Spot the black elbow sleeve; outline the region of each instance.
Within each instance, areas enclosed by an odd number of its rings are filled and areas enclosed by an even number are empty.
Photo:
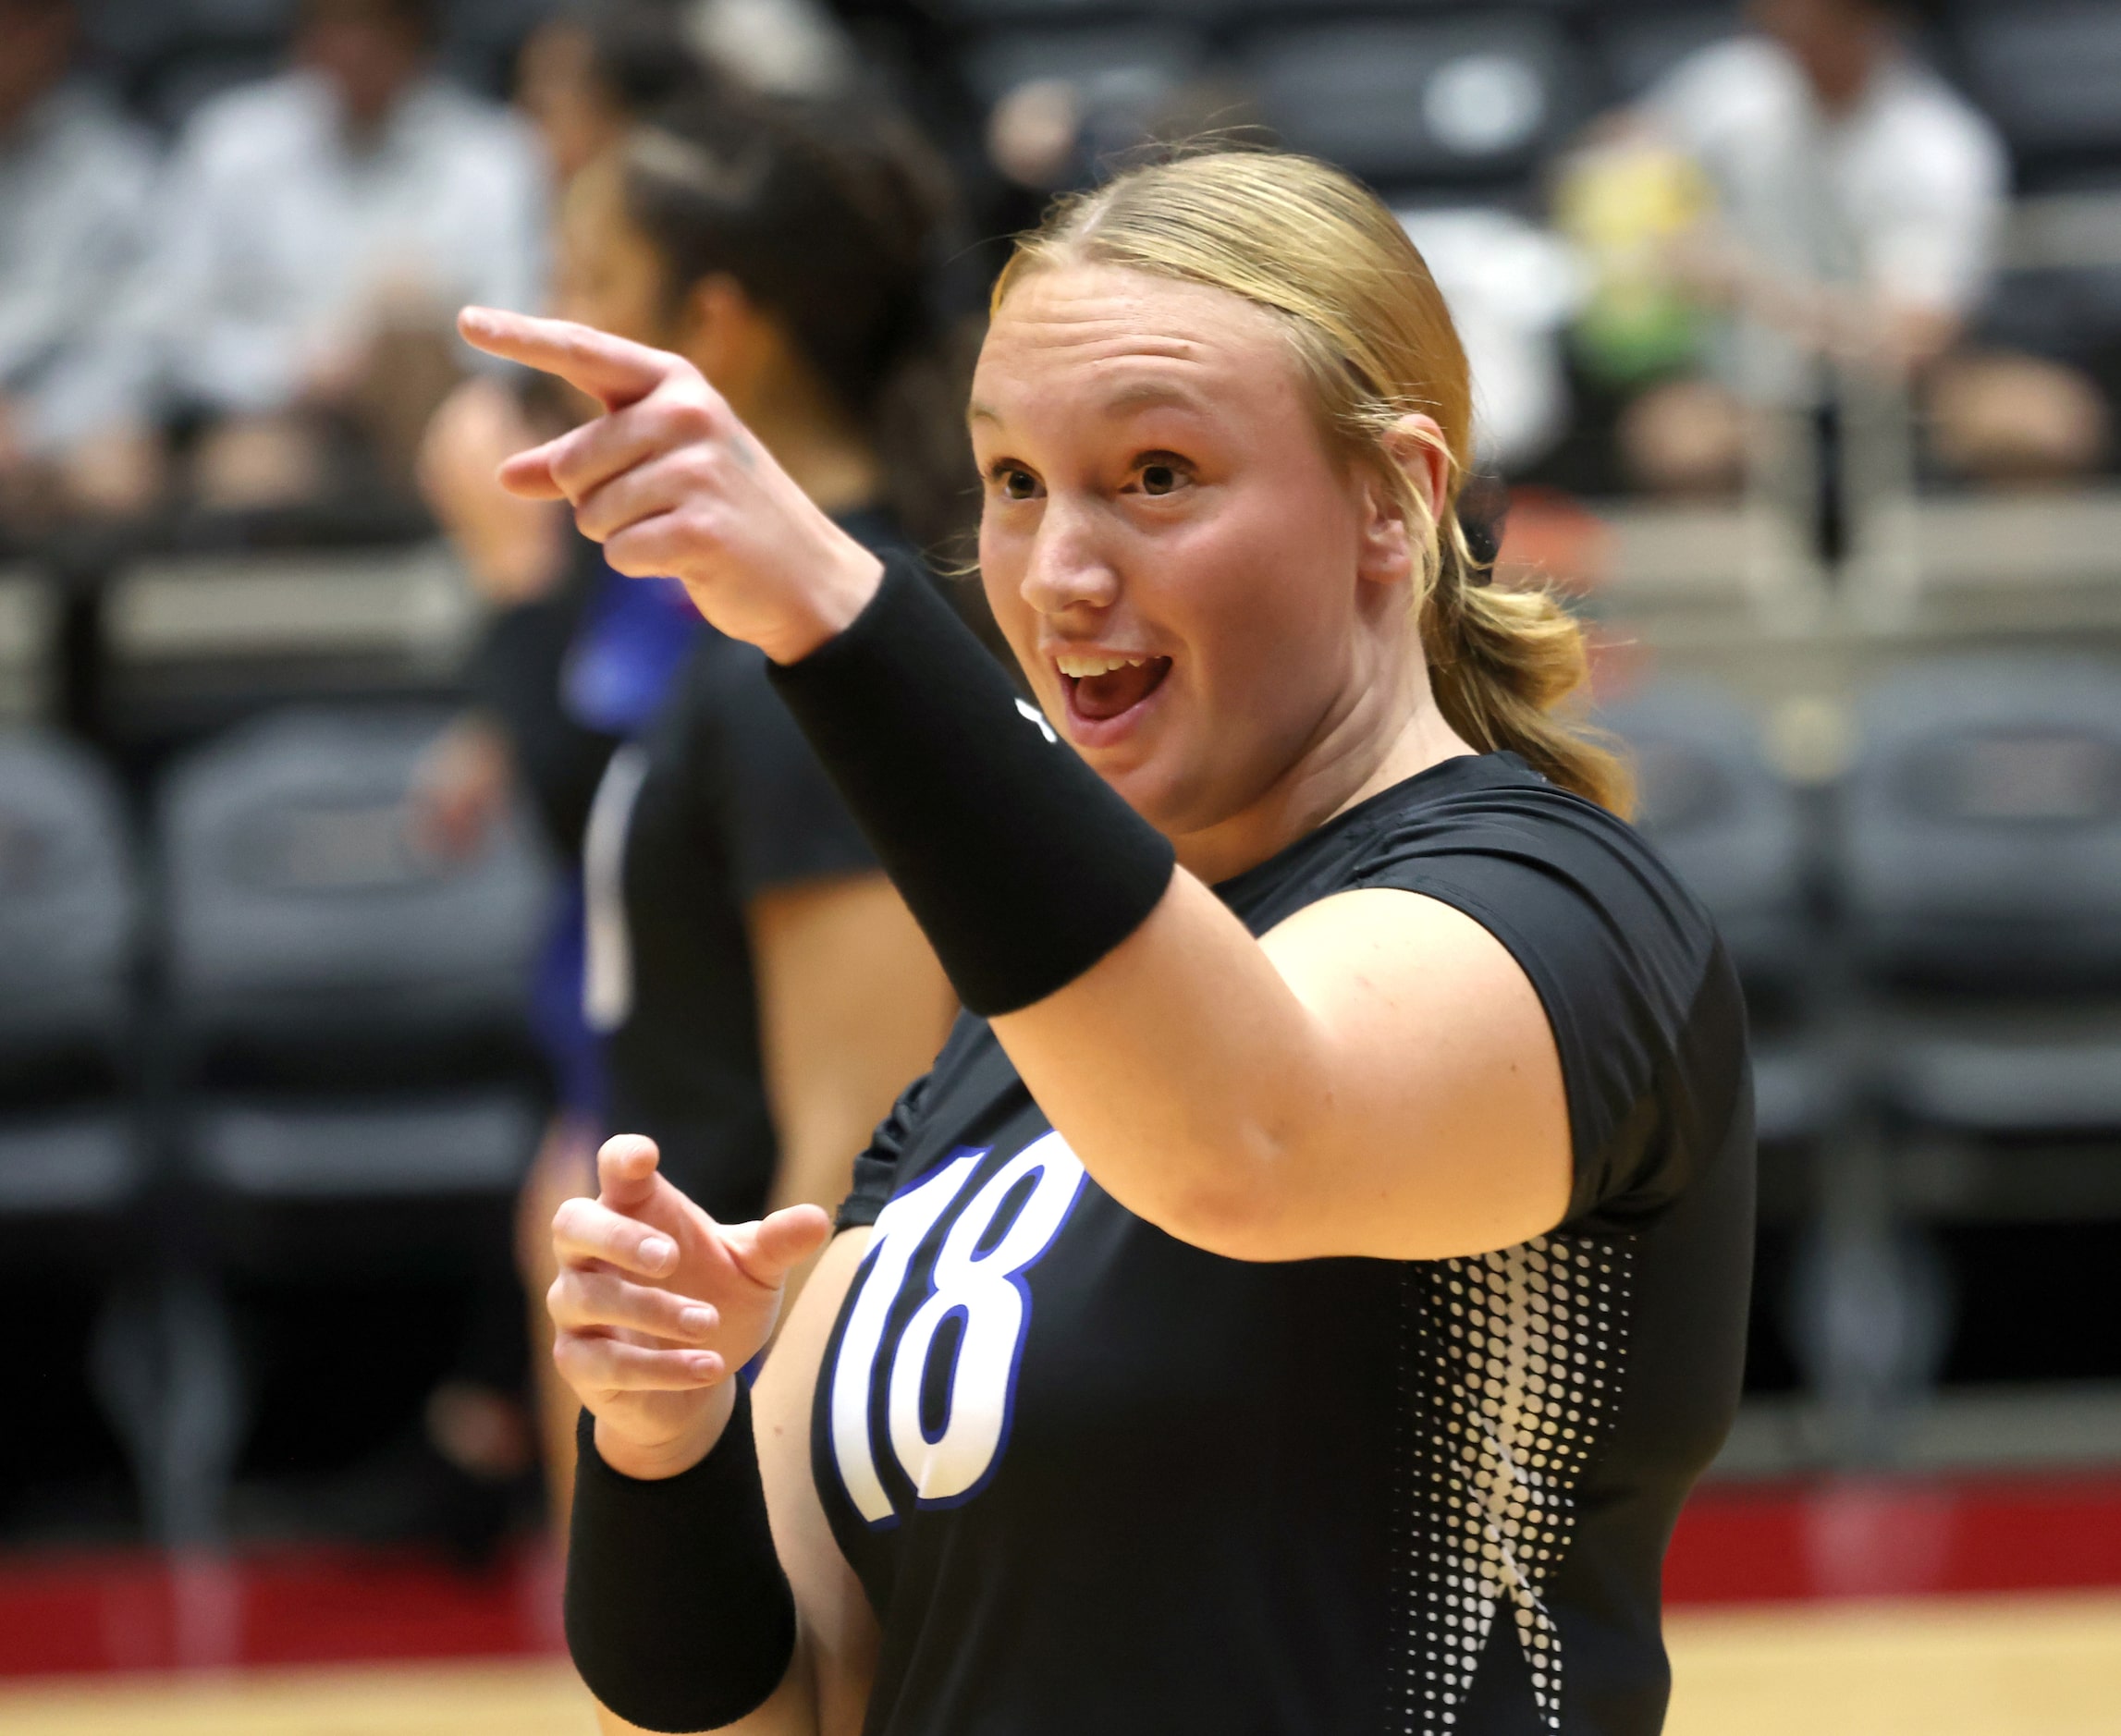
[[[770,1535],[747,1393],[741,1392],[723,1438],[698,1466],[668,1480],[640,1481],[621,1475],[601,1461],[587,1412],[582,1417],[565,1595],[565,1631],[572,1659],[595,1698],[621,1718],[653,1731],[689,1732],[721,1729],[757,1709],[779,1687],[794,1655],[795,1604]]]

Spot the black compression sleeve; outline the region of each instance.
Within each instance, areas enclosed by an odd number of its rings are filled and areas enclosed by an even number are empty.
[[[1005,675],[911,562],[889,557],[881,589],[850,627],[795,665],[771,666],[771,676],[937,952],[965,1007],[986,1018],[1041,1000],[1086,971],[1139,927],[1171,882],[1173,850],[1017,698]]]
[[[578,1463],[565,1589],[565,1630],[570,1654],[584,1681],[601,1703],[630,1722],[656,1731],[701,1731],[733,1723],[763,1705],[785,1677],[795,1645],[795,1605],[770,1535],[753,1431],[749,1394],[742,1387],[722,1439],[696,1467],[668,1480],[640,1481],[614,1472],[596,1452],[592,1417],[584,1411],[578,1430]]]

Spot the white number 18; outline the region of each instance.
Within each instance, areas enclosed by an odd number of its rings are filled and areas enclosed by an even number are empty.
[[[924,1506],[951,1506],[978,1493],[1006,1446],[1023,1340],[1030,1320],[1030,1293],[1022,1274],[1049,1248],[1081,1192],[1085,1172],[1058,1133],[1048,1132],[1002,1166],[972,1195],[944,1234],[935,1259],[929,1290],[889,1350],[883,1333],[917,1253],[975,1174],[986,1152],[967,1152],[883,1208],[856,1289],[830,1384],[831,1440],[841,1479],[856,1510],[873,1525],[889,1521],[895,1513],[877,1470],[869,1410],[878,1357],[888,1358],[884,1408],[888,1446]],[[941,1328],[953,1314],[962,1322],[939,1432],[931,1436],[922,1420],[922,1395]],[[986,1249],[1001,1208],[1029,1180],[1029,1192],[1011,1222]]]

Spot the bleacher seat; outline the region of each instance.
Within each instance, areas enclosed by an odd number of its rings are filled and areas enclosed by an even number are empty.
[[[1619,100],[1637,99],[1689,55],[1739,32],[1744,28],[1746,8],[1740,0],[1603,0],[1588,8],[1588,34],[1612,95]]]
[[[108,772],[84,748],[43,731],[21,729],[0,734],[0,1228],[14,1260],[30,1257],[55,1235],[106,1236],[138,1194],[144,1172],[134,1120],[121,1094],[128,1082],[133,1037],[139,908],[136,867],[120,792]]]
[[[56,735],[24,727],[0,734],[0,1071],[13,1094],[34,1082],[92,1074],[115,1080],[130,1025],[138,909],[135,869],[120,791],[109,773],[88,751]]]
[[[1551,13],[1520,6],[1429,13],[1426,9],[1390,17],[1263,24],[1244,36],[1238,60],[1268,122],[1289,146],[1334,160],[1392,192],[1486,189],[1520,182],[1589,112],[1587,68],[1562,20]]]
[[[981,101],[990,104],[1018,86],[1033,79],[1059,79],[1076,84],[1092,108],[1112,102],[1146,103],[1198,72],[1206,60],[1202,39],[1181,23],[1147,19],[1054,28],[1043,22],[987,32],[965,52],[964,67],[969,87]]]
[[[384,710],[284,713],[262,718],[200,751],[171,774],[162,802],[161,844],[168,902],[169,983],[177,1019],[211,1074],[317,1080],[431,1077],[468,1051],[487,1053],[521,1027],[523,987],[546,891],[546,874],[521,826],[510,820],[470,860],[452,862],[425,851],[414,835],[408,793],[418,757],[439,726],[435,713]]]
[[[202,1217],[207,1268],[270,1287],[333,1280],[392,1285],[421,1275],[459,1278],[505,1270],[509,1205],[541,1129],[542,1110],[522,1036],[529,980],[549,893],[549,874],[521,818],[510,815],[462,859],[433,854],[417,838],[410,801],[414,768],[441,720],[431,711],[285,713],[258,719],[196,752],[169,774],[158,820],[184,1174]],[[223,1382],[215,1413],[196,1422],[195,1481],[172,1502],[195,1532],[212,1532],[241,1430],[239,1336],[216,1301],[194,1312],[190,1360],[239,1372]]]
[[[1821,947],[1814,908],[1812,838],[1796,794],[1768,762],[1755,720],[1726,693],[1707,685],[1669,679],[1601,711],[1599,721],[1629,747],[1637,780],[1637,825],[1711,911],[1747,989],[1753,1026],[1757,1122],[1762,1145],[1771,1149],[1818,1141],[1830,1131],[1845,1100],[1845,1083],[1817,1028]],[[1793,1205],[1800,1190],[1787,1186],[1779,1192]]]
[[[1867,696],[1861,756],[1847,790],[1845,888],[1850,941],[1881,1005],[1877,1087],[1883,1108],[1902,1125],[1975,1139],[2105,1133],[2121,1138],[2121,668],[2106,662],[1999,657],[1946,661],[1891,679]],[[2006,1162],[1988,1181],[2007,1194],[2011,1179]],[[2115,1163],[2115,1198],[2121,1202],[2121,1162]]]
[[[152,1397],[133,1404],[103,1375],[116,1352],[146,1346],[153,1329],[129,1331],[152,1310],[147,1200],[153,1169],[135,1102],[140,900],[136,858],[121,790],[99,760],[73,741],[39,728],[0,730],[0,1274],[13,1286],[12,1302],[53,1310],[48,1338],[82,1339],[81,1389],[99,1398],[131,1450],[137,1484],[153,1508],[155,1416]],[[56,1412],[80,1413],[80,1405],[59,1401]]]
[[[1999,125],[2009,144],[2024,189],[2090,185],[2121,189],[2121,10],[2109,0],[1958,0],[1949,14],[1957,66],[1976,99]]]

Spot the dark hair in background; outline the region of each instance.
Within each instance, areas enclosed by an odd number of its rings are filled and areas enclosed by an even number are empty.
[[[442,34],[443,18],[442,0],[304,0],[297,14],[300,22],[352,20],[396,27],[432,45]]]
[[[580,32],[587,44],[592,72],[619,109],[634,116],[709,94],[718,83],[686,32],[681,0],[573,0],[554,14],[555,21]]]
[[[623,184],[630,218],[665,261],[673,295],[713,274],[727,273],[756,304],[779,317],[804,357],[851,415],[869,429],[884,469],[889,504],[910,536],[932,549],[963,531],[973,495],[962,420],[962,362],[933,306],[935,255],[952,205],[948,171],[911,125],[889,110],[854,98],[828,105],[724,93],[664,108],[628,142]]]

